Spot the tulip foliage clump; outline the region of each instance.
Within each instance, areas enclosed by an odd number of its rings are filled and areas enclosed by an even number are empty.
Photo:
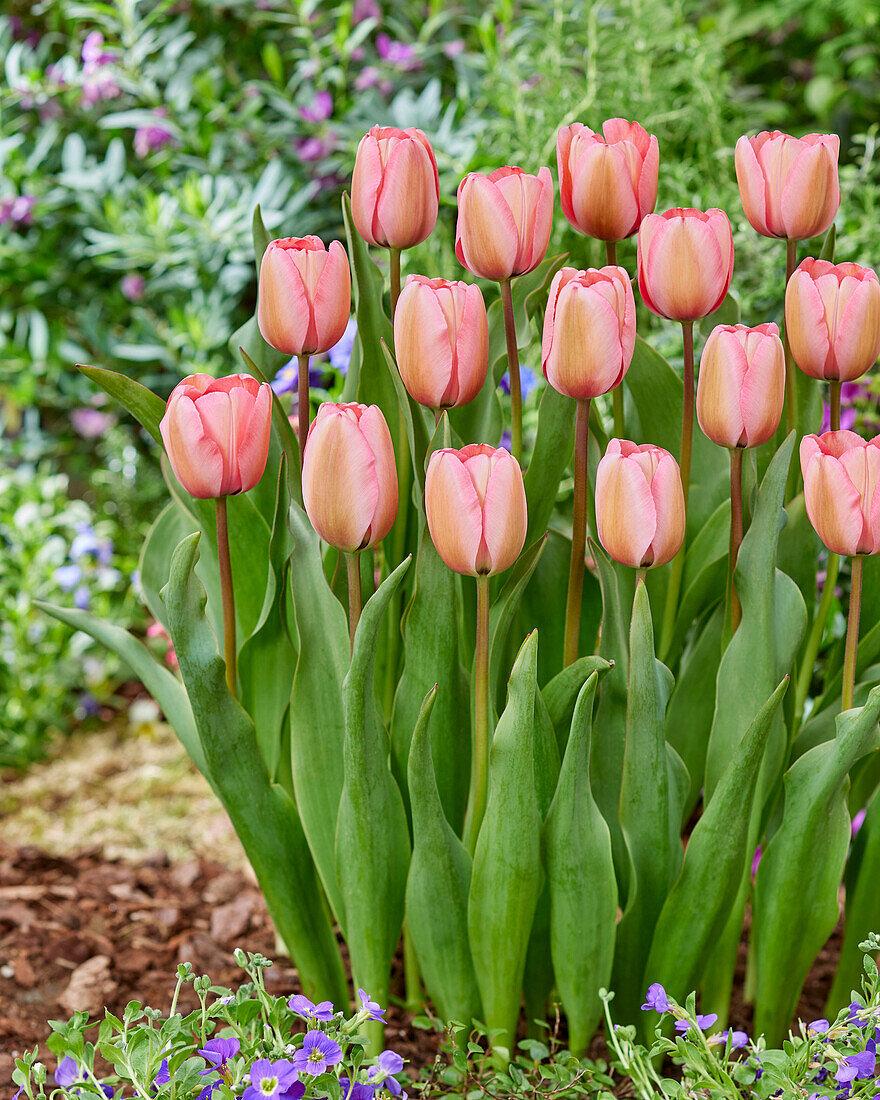
[[[846,932],[828,1015],[847,1002],[862,965],[858,944],[880,921],[880,626],[880,445],[840,429],[840,385],[868,371],[880,351],[880,284],[870,268],[833,261],[838,139],[765,134],[738,144],[735,164],[746,216],[758,233],[785,239],[784,332],[770,316],[739,319],[728,293],[735,265],[730,220],[721,209],[654,212],[660,159],[656,140],[636,124],[612,119],[600,134],[578,124],[558,134],[561,210],[574,227],[605,242],[607,266],[586,271],[546,255],[556,196],[550,171],[502,167],[461,181],[455,242],[463,271],[401,275],[401,253],[431,235],[438,213],[438,178],[432,148],[421,131],[374,127],[361,143],[344,212],[346,246],[309,237],[269,241],[257,211],[254,234],[260,287],[255,318],[237,334],[242,375],[186,378],[167,401],[111,370],[82,367],[163,445],[170,502],[148,535],[139,572],[146,600],[175,643],[179,680],[134,638],[77,610],[50,609],[117,652],[143,681],[230,815],[310,998],[349,1002],[337,929],[346,943],[354,986],[386,1004],[393,958],[402,949],[408,1005],[429,998],[442,1018],[484,1021],[503,1060],[520,1025],[561,1002],[572,1048],[582,1052],[601,1018],[600,988],[614,989],[617,1019],[645,1024],[645,989],[657,982],[680,1000],[697,988],[702,1012],[726,1018],[747,906],[751,909],[747,995],[769,1043],[781,1039],[810,966],[835,925],[854,812],[866,810],[846,871]],[[309,358],[334,346],[349,319],[352,288],[357,336],[341,402],[310,408]],[[682,369],[673,368],[638,335],[633,279],[646,309],[681,326]],[[545,379],[535,431],[523,432],[519,353],[539,336]],[[267,383],[291,356],[299,357],[293,417]],[[836,584],[850,591],[846,641],[827,643]],[[617,262],[618,244],[638,233],[635,273]],[[827,387],[832,431],[819,433]],[[508,372],[510,401],[502,405],[499,383]]]

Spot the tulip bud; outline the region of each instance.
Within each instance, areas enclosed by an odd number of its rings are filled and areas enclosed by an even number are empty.
[[[173,471],[180,484],[194,497],[204,499],[236,494],[252,489],[262,477],[267,461],[271,425],[272,393],[269,385],[247,375],[233,375],[217,379],[201,372],[183,379],[170,394],[160,426],[163,442]]]
[[[648,444],[640,446],[626,440],[612,439],[597,469],[595,499],[598,534],[604,548],[617,562],[636,568],[662,565],[674,558],[682,544],[685,532],[685,504],[678,464],[669,452],[660,447]]]
[[[474,399],[484,383],[488,368],[488,325],[485,304],[479,287],[463,282],[409,275],[399,299],[395,313],[394,338],[397,363],[403,383],[414,400],[433,409],[447,408],[466,404]]]
[[[635,303],[629,276],[622,267],[608,266],[603,268],[580,271],[573,268],[562,268],[553,278],[545,314],[542,343],[542,364],[545,376],[556,390],[575,399],[590,399],[610,391],[620,384],[632,360],[636,333]]]
[[[483,444],[472,444],[459,450],[445,449],[433,452],[428,466],[425,490],[425,504],[429,530],[436,549],[449,568],[462,574],[476,576],[502,572],[513,564],[522,550],[527,528],[527,505],[520,466],[508,451]]]
[[[644,217],[655,209],[658,183],[659,151],[657,139],[637,123],[615,118],[603,123],[601,136],[578,122],[560,129],[557,138],[557,156],[561,203],[565,217],[580,232],[597,239],[607,241],[621,241],[637,231]]]
[[[316,235],[302,238],[286,238],[270,242],[263,256],[259,277],[257,319],[260,332],[269,344],[288,355],[309,355],[327,351],[339,341],[348,322],[351,306],[351,284],[348,260],[342,245],[334,240],[328,250]]]
[[[765,236],[801,240],[823,233],[830,227],[840,203],[838,172],[839,137],[835,135],[809,134],[800,140],[777,131],[759,133],[754,139],[744,136],[737,141],[735,152],[735,169],[744,211],[753,229]]]
[[[880,353],[880,282],[872,269],[853,263],[832,264],[825,260],[806,258],[797,268],[788,282],[785,299],[786,328],[793,357],[802,371],[814,378],[842,382],[855,380],[872,367]]]
[[[799,445],[807,514],[816,532],[829,550],[840,555],[874,554],[880,551],[880,435],[867,442],[855,433],[843,430],[805,436]]]
[[[374,126],[362,139],[357,150],[352,180],[352,215],[358,233],[370,244],[399,250],[411,247],[426,239],[432,232],[437,220],[439,193],[438,173],[432,147],[422,130]]]
[[[719,308],[729,288],[734,262],[732,231],[727,215],[719,209],[705,210],[675,208],[658,215],[649,213],[643,221],[638,236],[638,278],[641,295],[648,308],[657,315],[680,321],[692,321],[709,315]]]
[[[350,553],[373,546],[387,535],[395,520],[398,506],[398,483],[392,440],[381,408],[356,403],[340,404],[325,402],[319,408],[308,434],[302,474],[304,507],[314,528],[327,543],[344,552]]]
[[[718,326],[712,330],[706,342],[701,359],[696,399],[697,418],[705,435],[721,447],[753,447],[767,442],[777,430],[783,409],[785,374],[784,351],[777,324],[768,323],[751,328],[744,325]]]
[[[534,269],[543,259],[548,246],[552,220],[553,188],[549,169],[542,166],[537,176],[528,174],[517,167],[502,167],[487,175],[472,172],[462,180],[458,189],[458,216],[456,229],[455,250],[460,263],[477,276],[496,281],[502,281]]]

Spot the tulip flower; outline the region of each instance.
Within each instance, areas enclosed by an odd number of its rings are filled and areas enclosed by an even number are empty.
[[[300,238],[286,238],[270,242],[262,258],[258,290],[257,323],[263,338],[279,351],[298,358],[298,427],[301,462],[304,453],[310,418],[309,375],[309,358],[311,354],[326,352],[340,340],[348,322],[351,309],[351,279],[347,255],[339,241],[333,241],[328,250],[316,235]]]
[[[475,398],[484,383],[488,368],[488,326],[485,304],[479,286],[463,282],[409,275],[398,303],[394,328],[394,341],[398,368],[404,385],[414,400],[435,410],[467,404]]]
[[[735,569],[743,533],[742,488],[743,449],[767,442],[778,428],[784,401],[785,362],[783,346],[777,325],[769,323],[750,328],[744,325],[717,326],[708,338],[702,354],[696,400],[697,417],[704,434],[719,445],[730,449],[730,479],[731,513],[728,589],[733,630],[737,630],[741,617],[741,607],[735,584]]]
[[[424,241],[433,231],[438,215],[439,187],[437,166],[431,145],[423,131],[415,128],[401,129],[376,125],[362,138],[356,153],[351,196],[353,221],[358,232],[370,245],[401,251]]]
[[[179,482],[192,496],[202,499],[215,498],[218,550],[223,613],[224,647],[227,686],[234,696],[237,690],[235,609],[228,532],[226,497],[251,490],[263,476],[267,460],[271,427],[272,395],[270,386],[247,375],[234,375],[217,379],[200,372],[183,379],[171,393],[159,428],[170,464]]]
[[[655,209],[658,181],[659,151],[657,139],[637,123],[615,118],[603,122],[601,136],[578,122],[560,129],[557,136],[557,157],[561,202],[565,218],[580,232],[600,240],[613,243],[629,237],[638,230],[643,218]]]
[[[743,135],[737,142],[735,152],[735,169],[744,211],[752,227],[763,236],[800,240],[824,233],[831,225],[840,203],[838,173],[839,137],[835,135],[810,134],[800,139],[776,131],[759,133],[754,139]]]
[[[880,353],[880,281],[872,269],[853,263],[833,264],[825,260],[806,258],[794,271],[786,289],[785,305],[786,327],[793,357],[798,366],[809,376],[831,382],[832,407],[837,406],[837,422],[832,419],[832,428],[839,428],[840,383],[854,381],[872,367]]]
[[[518,461],[505,449],[475,444],[460,449],[435,450],[430,459],[425,483],[425,508],[430,534],[437,552],[451,570],[477,578],[477,621],[475,655],[475,733],[471,795],[466,820],[468,848],[473,855],[486,804],[488,783],[489,728],[488,688],[489,622],[489,577],[512,566],[522,549],[527,529],[527,509],[523,480]]]
[[[487,175],[472,172],[462,180],[458,189],[458,216],[456,228],[455,251],[460,263],[477,276],[499,282],[504,315],[512,407],[511,446],[514,457],[520,461],[522,446],[522,398],[517,343],[510,282],[512,277],[531,271],[543,260],[548,246],[552,222],[553,190],[549,169],[543,166],[536,176],[527,174],[517,167],[502,167]]]
[[[620,563],[639,569],[663,565],[675,557],[683,542],[685,530],[685,508],[683,490],[678,464],[669,452],[652,444],[638,445],[626,440],[612,439],[597,469],[596,484],[596,513],[599,538],[607,552]]]
[[[577,401],[574,462],[574,503],[571,558],[566,613],[564,661],[566,666],[577,658],[585,551],[588,474],[587,468],[589,405],[591,399],[618,387],[631,362],[635,343],[635,303],[629,278],[624,268],[609,266],[598,270],[577,271],[573,268],[561,268],[552,281],[544,323],[542,345],[542,362],[545,375],[554,388]]]
[[[867,442],[852,431],[832,431],[819,435],[804,436],[799,447],[807,515],[820,538],[832,554],[852,556],[852,566],[849,611],[843,673],[842,710],[851,708],[853,701],[860,609],[863,555],[880,553],[880,435]]]
[[[394,523],[398,506],[398,481],[391,435],[380,408],[356,403],[340,404],[326,402],[321,405],[311,426],[303,469],[303,502],[310,521],[322,539],[346,555],[349,582],[350,628],[352,646],[361,607],[361,593],[358,554],[385,538]]]

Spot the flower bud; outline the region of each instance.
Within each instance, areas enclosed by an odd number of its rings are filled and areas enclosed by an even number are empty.
[[[357,231],[369,244],[401,250],[414,246],[427,238],[432,232],[437,220],[439,195],[438,174],[433,150],[425,134],[420,129],[373,126],[362,139],[357,150],[352,180],[352,214]]]
[[[458,189],[458,216],[456,229],[455,250],[460,263],[477,276],[496,281],[502,281],[534,269],[543,259],[548,246],[552,222],[553,186],[549,169],[542,166],[537,176],[528,174],[517,167],[500,167],[488,175],[471,173],[462,180]]]
[[[867,442],[851,431],[832,431],[821,434],[805,436],[799,445],[807,514],[816,532],[829,550],[840,555],[873,554],[880,552],[880,435]]]
[[[394,340],[397,363],[404,385],[414,400],[435,410],[466,404],[474,399],[484,383],[488,368],[488,325],[485,304],[479,287],[463,282],[409,275],[397,304],[394,327]]]
[[[595,499],[598,534],[604,548],[618,562],[635,568],[662,565],[674,558],[682,544],[685,533],[685,507],[679,467],[672,455],[661,447],[648,444],[640,446],[626,440],[612,439],[597,469]]]
[[[713,329],[707,340],[701,357],[696,399],[697,418],[705,435],[720,446],[731,448],[758,446],[768,441],[777,430],[783,409],[785,376],[784,351],[777,324],[768,323],[751,328],[740,324],[731,326],[721,325]]]
[[[744,211],[752,227],[762,235],[797,240],[809,238],[826,231],[832,223],[840,203],[838,172],[839,137],[835,135],[809,134],[800,140],[777,131],[759,133],[754,139],[744,136],[737,141],[735,152],[735,169]]]
[[[734,255],[731,225],[726,214],[717,208],[706,211],[676,208],[661,214],[648,214],[643,221],[638,236],[638,278],[641,295],[648,308],[657,315],[680,321],[692,321],[709,315],[719,308],[728,291],[733,271]]]
[[[542,364],[545,376],[556,390],[575,399],[593,398],[610,391],[620,384],[632,360],[636,334],[635,302],[629,277],[622,267],[609,266],[599,269],[578,270],[563,267],[552,280],[544,322],[542,344]]]
[[[206,374],[198,373],[183,379],[170,394],[160,426],[161,435],[173,472],[182,486],[194,497],[204,499],[236,494],[250,490],[259,482],[266,466],[271,428],[272,393],[268,383],[260,383],[251,376],[238,374],[216,379]]]
[[[302,238],[286,238],[270,242],[263,256],[259,277],[257,319],[261,334],[270,345],[290,356],[325,352],[337,343],[345,330],[351,307],[351,284],[348,260],[344,249],[338,241],[332,242],[328,250],[316,235]]]
[[[655,209],[658,183],[659,151],[657,139],[636,123],[616,118],[603,122],[601,136],[578,122],[560,129],[557,138],[557,156],[561,203],[565,217],[580,232],[597,239],[607,241],[621,241],[637,231],[644,217]]]
[[[325,402],[319,408],[308,434],[302,474],[304,507],[314,528],[327,543],[344,552],[353,552],[373,546],[387,535],[395,520],[398,506],[398,483],[392,440],[381,408],[356,403],[340,404]]]
[[[513,564],[522,550],[527,528],[527,506],[521,470],[518,463],[508,451],[483,444],[472,444],[459,450],[445,449],[432,453],[426,476],[425,503],[428,525],[435,548],[449,568],[462,574],[475,576],[502,572]]]
[[[793,357],[799,368],[811,377],[842,382],[855,380],[872,367],[880,353],[880,282],[872,269],[853,263],[832,264],[825,260],[806,258],[797,268],[788,282],[785,299],[786,328]]]

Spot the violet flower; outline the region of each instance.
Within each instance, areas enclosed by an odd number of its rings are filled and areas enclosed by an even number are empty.
[[[304,1072],[316,1077],[325,1072],[328,1067],[338,1064],[342,1059],[343,1055],[339,1044],[319,1030],[310,1030],[304,1036],[303,1045],[294,1055],[292,1064],[298,1072]]]

